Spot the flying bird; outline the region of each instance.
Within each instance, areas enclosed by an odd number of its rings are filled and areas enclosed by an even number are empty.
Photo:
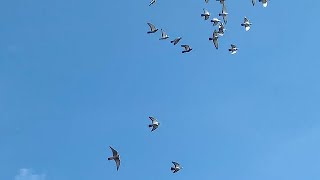
[[[179,43],[179,42],[182,38],[181,37],[177,37],[177,38],[171,41],[171,44],[172,42],[174,46],[175,45],[178,43]]]
[[[172,161],[172,162],[174,166],[172,168],[171,166],[171,170],[174,174],[175,173],[182,169],[182,168],[179,163]]]
[[[155,131],[153,130],[157,129],[160,124],[157,120],[157,119],[153,117],[149,117],[149,119],[153,122],[149,125],[150,129],[152,126],[152,130],[150,131]]]
[[[215,30],[214,29],[213,36],[208,39],[211,41],[213,41],[215,48],[218,49],[218,39],[219,35],[218,37],[218,32]]]
[[[245,31],[249,31],[250,29],[250,25],[251,27],[252,23],[250,23],[249,19],[246,17],[244,17],[244,23],[243,23],[240,25],[245,27]]]
[[[215,26],[219,24],[220,20],[218,18],[214,18],[210,21],[214,24],[212,25]]]
[[[182,51],[182,53],[190,52],[192,49],[189,45],[181,45],[181,48],[182,46],[185,50]]]
[[[169,37],[163,29],[161,29],[162,33],[161,38],[158,40],[164,40],[169,38]]]
[[[228,14],[226,9],[225,6],[223,6],[222,11],[223,12],[219,13],[219,16],[222,16],[225,24],[227,23],[227,16]]]
[[[149,23],[147,23],[149,26],[150,27],[150,31],[146,32],[149,34],[150,33],[154,33],[158,31],[158,30],[153,24]]]
[[[156,0],[151,0],[150,4],[148,5],[150,6],[154,4],[155,2],[156,4]]]
[[[231,44],[231,48],[228,50],[232,53],[230,54],[234,54],[237,53],[238,48],[235,46],[237,45]]]
[[[117,170],[118,171],[120,164],[120,156],[118,152],[110,146],[109,146],[112,151],[112,155],[113,153],[112,157],[109,157],[108,160],[114,160],[116,164]]]
[[[219,35],[222,36],[224,35],[226,29],[224,28],[224,24],[220,22],[218,32]]]
[[[204,13],[200,15],[202,16],[200,17],[204,17],[204,21],[205,20],[209,19],[210,15],[210,13],[205,9],[203,9]]]

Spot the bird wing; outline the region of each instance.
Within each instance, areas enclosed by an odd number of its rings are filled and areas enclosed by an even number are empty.
[[[236,45],[232,44],[231,45],[232,48],[236,48]]]
[[[115,156],[119,153],[117,151],[110,146],[109,146],[112,151],[114,157]]]
[[[252,0],[253,7],[255,5],[256,1],[257,0]]]
[[[153,117],[149,117],[149,119],[153,122],[157,122],[157,119]]]
[[[149,25],[151,31],[154,31],[156,29],[154,25],[150,23],[146,23]]]
[[[153,131],[159,127],[156,125],[154,125],[151,131]]]
[[[208,10],[204,9],[203,8],[204,14],[205,15],[209,15],[210,14]]]
[[[205,0],[206,3],[210,2],[208,1],[210,0]]]
[[[120,166],[120,159],[118,158],[116,159],[115,160],[115,161],[117,169],[118,170]]]
[[[227,22],[227,16],[223,16],[224,23],[226,24]]]
[[[174,40],[174,45],[176,45],[181,39],[181,37],[177,38]]]
[[[161,28],[162,33],[162,37],[166,37],[167,36],[166,32],[162,29]]]
[[[172,161],[172,162],[176,168],[177,167],[180,166],[179,163]]]
[[[218,49],[218,38],[214,38],[213,40],[215,48]]]
[[[244,23],[248,23],[249,21],[247,17],[244,17]]]
[[[227,13],[227,10],[225,5],[223,3],[222,13]]]
[[[181,47],[184,47],[186,51],[189,50],[190,46],[189,48],[189,45],[181,45]]]

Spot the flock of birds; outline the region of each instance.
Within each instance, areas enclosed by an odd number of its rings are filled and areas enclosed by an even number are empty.
[[[213,41],[213,43],[216,49],[218,49],[219,45],[218,41],[219,37],[224,35],[226,28],[225,30],[225,26],[227,23],[227,19],[228,13],[225,4],[225,0],[215,0],[218,1],[222,4],[222,9],[221,13],[217,14],[221,17],[222,17],[223,21],[215,17],[210,21],[213,23],[213,27],[218,25],[218,30],[214,30],[212,37],[209,38],[210,41]],[[244,20],[241,24],[245,29],[245,31],[249,31],[252,24],[248,18],[244,16]],[[150,29],[150,31],[146,32],[149,34],[156,33],[158,30],[155,25],[149,22],[147,23]],[[200,16],[204,18],[204,20],[208,20],[210,17],[210,13],[208,10],[204,9],[203,8],[203,12]],[[184,44],[180,46],[185,49],[181,53],[186,53],[192,51],[192,49],[190,45]],[[231,47],[227,50],[229,50],[231,54],[236,54],[238,49],[236,45],[231,43]],[[168,34],[162,29],[161,30],[161,36],[159,40],[165,40],[169,38]],[[178,44],[182,38],[178,37],[171,41],[170,42],[174,45]],[[258,1],[262,3],[263,7],[267,7],[268,1],[270,0],[260,0]],[[156,0],[152,0],[149,5],[150,6],[156,3]],[[256,2],[256,0],[250,0],[252,1],[252,5],[255,6]],[[209,0],[205,0],[206,3],[209,3]]]
[[[211,21],[215,27],[216,26],[219,25],[218,30],[214,30],[212,37],[209,38],[210,41],[213,41],[215,48],[218,49],[218,42],[219,36],[223,36],[225,32],[225,28],[224,28],[227,23],[227,19],[228,13],[226,9],[225,2],[225,0],[215,0],[218,1],[222,4],[222,11],[218,14],[223,18],[223,22],[217,18],[213,18]],[[120,165],[120,156],[118,152],[113,148],[110,145],[110,148],[112,152],[112,156],[107,159],[109,160],[113,160],[115,161],[117,170],[119,169]],[[157,119],[153,117],[149,117],[150,121],[151,119],[151,124],[148,125],[152,132],[158,128],[160,124]],[[245,28],[245,31],[249,31],[252,24],[247,17],[244,17],[244,22],[240,24]],[[173,165],[170,170],[174,173],[175,173],[182,169],[182,167],[178,162],[172,161]],[[147,24],[149,25],[150,29],[151,30],[147,32],[149,34],[156,33],[158,30],[154,25],[148,22]],[[204,12],[200,15],[205,19],[203,20],[208,20],[210,17],[210,13],[205,9],[203,9]],[[192,50],[191,46],[187,45],[188,44],[184,44],[180,46],[184,48],[185,49],[181,53],[186,53],[191,51]],[[229,50],[231,54],[235,54],[236,53],[238,49],[236,45],[232,44]],[[162,29],[161,30],[162,34],[159,40],[165,40],[169,38],[169,37],[166,32]],[[181,41],[182,37],[178,37],[170,41],[174,45],[178,44]],[[258,1],[262,3],[263,7],[267,7],[267,4],[269,0],[260,0]],[[150,4],[148,5],[150,6],[156,3],[156,0],[151,0]],[[252,5],[254,6],[256,2],[256,0],[250,0],[252,1]],[[207,4],[210,0],[204,0]]]

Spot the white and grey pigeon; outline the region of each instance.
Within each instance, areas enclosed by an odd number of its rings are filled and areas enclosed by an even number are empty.
[[[151,0],[150,4],[148,5],[150,6],[154,4],[155,2],[156,4],[156,0]]]
[[[230,54],[236,54],[238,49],[236,46],[237,45],[231,44],[231,48],[228,50],[232,53]]]
[[[220,20],[218,18],[214,18],[210,21],[214,24],[212,25],[215,26],[219,24]]]
[[[183,49],[182,53],[186,53],[191,51],[193,49],[188,45],[181,45],[182,48],[183,46],[184,50]]]
[[[208,39],[211,41],[213,41],[215,48],[218,49],[218,37],[219,39],[218,32],[215,30],[214,29],[213,36]]]
[[[169,38],[169,37],[163,29],[161,29],[162,33],[161,38],[158,40],[164,40]]]
[[[120,156],[118,152],[110,146],[109,146],[112,151],[112,155],[113,153],[112,157],[109,157],[108,160],[114,160],[116,164],[117,170],[118,171],[120,164]]]
[[[170,42],[174,44],[172,45],[175,45],[179,43],[179,41],[183,38],[179,37],[176,38]]]
[[[220,22],[218,32],[219,35],[222,36],[224,35],[226,29],[224,28],[224,24]]]
[[[256,0],[252,0],[252,5],[255,6]]]
[[[222,16],[225,24],[227,23],[227,16],[228,14],[226,9],[225,6],[223,6],[222,11],[223,12],[219,13],[219,16]]]
[[[249,31],[250,29],[250,25],[251,27],[252,23],[250,23],[249,19],[246,17],[244,17],[244,23],[243,23],[240,25],[245,27],[245,31]]]
[[[204,17],[204,20],[208,20],[210,16],[210,13],[205,9],[203,9],[204,13],[200,15],[202,16],[200,17]]]
[[[149,23],[147,23],[149,26],[150,27],[150,31],[146,32],[149,34],[150,33],[154,33],[158,31],[158,30],[153,24]]]
[[[175,173],[182,169],[182,168],[179,163],[172,161],[172,162],[174,166],[172,168],[171,166],[171,170],[174,174]]]
[[[149,124],[150,129],[152,127],[151,131],[153,131],[158,128],[160,124],[157,120],[157,119],[151,116],[148,118],[152,121],[150,125]]]
[[[268,3],[269,0],[259,0],[259,2],[261,2],[263,6],[263,7],[267,7]]]

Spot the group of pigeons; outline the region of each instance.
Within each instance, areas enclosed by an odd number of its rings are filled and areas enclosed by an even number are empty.
[[[119,169],[120,165],[120,156],[118,152],[113,148],[110,145],[110,148],[112,152],[112,156],[107,159],[109,160],[113,160],[115,161],[117,170]],[[158,121],[155,117],[150,116],[149,119],[151,120],[151,124],[148,125],[149,128],[151,128],[151,132],[155,130],[159,127],[160,123]],[[171,170],[174,174],[175,173],[182,169],[182,167],[178,162],[172,161],[173,165],[171,168]]]
[[[225,32],[225,26],[227,23],[227,19],[228,13],[226,8],[225,3],[226,0],[215,0],[220,2],[221,5],[222,3],[222,10],[220,14],[219,12],[219,16],[223,18],[223,22],[219,19],[215,17],[210,21],[213,23],[213,27],[218,25],[218,30],[214,30],[212,37],[209,38],[210,41],[213,41],[215,48],[218,49],[219,45],[218,41],[219,37],[219,36],[223,36]],[[249,31],[252,24],[247,17],[244,17],[244,21],[240,24],[245,28],[245,31]],[[148,34],[155,33],[159,30],[151,23],[149,22],[147,23],[150,29],[151,30],[147,32]],[[210,13],[208,10],[204,9],[203,8],[203,12],[200,16],[204,18],[204,20],[208,20],[210,17]],[[227,50],[229,50],[231,54],[233,54],[237,53],[238,48],[235,44],[231,44],[231,47]],[[184,48],[185,49],[181,52],[186,53],[191,51],[192,49],[190,45],[185,44],[180,46]],[[168,34],[162,29],[161,30],[161,36],[159,40],[164,40],[169,38]],[[171,41],[170,42],[174,45],[178,44],[182,38],[178,37]],[[258,1],[262,3],[263,7],[267,7],[267,4],[269,0],[260,0]],[[150,4],[148,5],[150,6],[156,3],[156,0],[151,0]],[[256,0],[250,0],[252,1],[252,5],[255,6],[256,2]],[[206,3],[209,3],[209,0],[205,0]]]
[[[209,38],[210,41],[213,41],[215,48],[218,49],[218,41],[219,37],[224,35],[225,31],[225,28],[224,28],[227,23],[227,19],[228,13],[226,9],[225,2],[225,0],[215,0],[220,2],[221,5],[222,3],[222,11],[218,14],[223,18],[223,22],[217,18],[214,18],[210,21],[213,23],[213,27],[218,25],[218,30],[214,30],[212,37]],[[112,152],[112,157],[109,157],[108,160],[113,160],[115,161],[117,170],[119,169],[120,165],[120,156],[118,152],[113,148],[110,145],[110,148]],[[159,126],[160,124],[157,120],[157,119],[153,117],[148,118],[152,121],[148,128],[152,128],[151,131],[152,131],[156,130]],[[247,17],[244,17],[244,22],[240,24],[245,28],[245,31],[249,31],[252,24]],[[173,165],[170,170],[174,173],[175,173],[182,169],[182,168],[179,163],[172,161]],[[150,31],[147,32],[148,34],[155,33],[159,30],[152,24],[148,22],[148,26],[150,27]],[[204,12],[200,15],[205,19],[203,20],[208,20],[210,17],[210,12],[205,9],[203,9]],[[236,45],[235,44],[231,44],[231,46],[229,49],[232,55],[236,53],[238,49]],[[191,51],[193,49],[188,45],[185,44],[180,46],[184,48],[185,49],[181,53],[186,53]],[[163,29],[161,29],[162,34],[159,40],[165,40],[169,38],[169,37]],[[171,41],[170,42],[174,45],[178,44],[182,38],[178,37]],[[262,3],[263,7],[267,7],[268,0],[260,0],[258,1]],[[150,6],[156,3],[156,0],[151,0],[150,4],[148,5]],[[252,0],[253,7],[255,5],[256,1],[257,0]],[[207,4],[210,0],[204,0]]]

